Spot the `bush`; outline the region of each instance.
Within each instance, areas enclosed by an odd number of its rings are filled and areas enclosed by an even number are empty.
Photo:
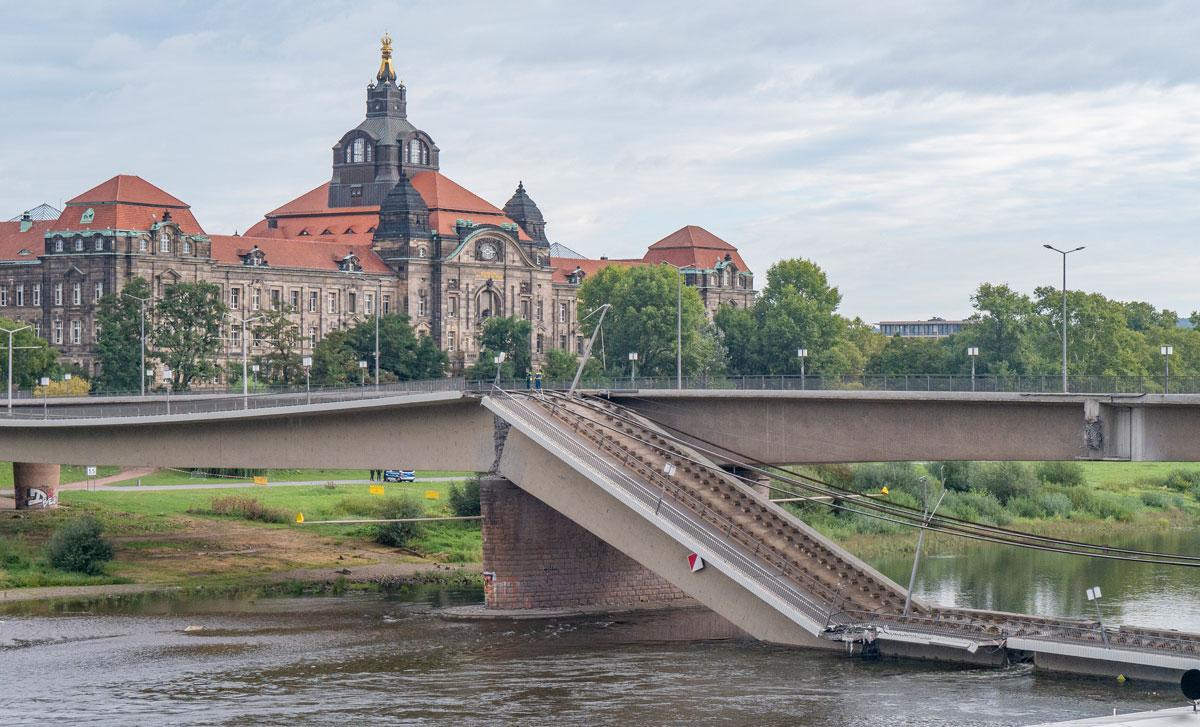
[[[377,527],[375,539],[380,544],[403,547],[422,534],[424,530],[422,523],[404,522],[402,523],[380,523]],[[383,498],[378,509],[380,519],[395,519],[423,517],[425,513],[422,503],[411,497]]]
[[[891,491],[906,491],[920,499],[923,491],[923,486],[920,480],[922,473],[913,463],[904,462],[864,464],[854,467],[853,489],[862,492],[877,492],[885,485]]]
[[[1036,470],[1037,478],[1044,482],[1055,483],[1067,486],[1079,486],[1085,484],[1085,470],[1079,463],[1067,461],[1047,461],[1038,464]]]
[[[1071,499],[1065,494],[1060,492],[1053,493],[1044,493],[1038,496],[1037,500],[1040,507],[1048,517],[1059,517],[1066,518],[1071,514],[1073,507]]]
[[[461,489],[456,485],[452,485],[449,490],[448,498],[452,511],[458,516],[477,516],[481,515],[480,492],[480,482],[478,476],[466,481]]]
[[[285,523],[291,520],[290,514],[285,509],[265,507],[258,499],[244,496],[223,496],[214,498],[209,503],[207,513],[235,517],[247,520],[274,523]]]
[[[935,479],[944,480],[947,490],[965,492],[970,490],[972,479],[976,466],[975,462],[965,461],[942,461],[927,463],[926,468]]]
[[[1038,487],[1038,481],[1027,464],[1016,462],[988,462],[978,466],[973,479],[974,489],[990,492],[1003,504],[1014,498],[1023,495],[1030,496],[1036,494]]]
[[[995,495],[991,492],[980,490],[973,490],[965,493],[953,493],[947,496],[947,501],[942,507],[958,518],[984,524],[1005,525],[1009,523],[1011,518]]]
[[[1047,513],[1038,498],[1026,495],[1022,495],[1012,498],[1007,504],[1008,510],[1013,514],[1019,517],[1029,518],[1033,519],[1045,517]]]
[[[46,386],[36,385],[32,391],[35,397],[64,397],[85,396],[91,391],[91,383],[87,380],[77,376],[69,380],[53,380]]]
[[[101,536],[103,528],[98,520],[90,516],[84,516],[72,520],[54,532],[47,546],[48,560],[53,567],[63,570],[91,575],[102,574],[104,564],[113,558],[113,546]]]
[[[1150,483],[1156,485],[1165,487],[1177,492],[1188,493],[1200,488],[1200,471],[1184,469],[1177,469],[1170,471],[1166,476]]]

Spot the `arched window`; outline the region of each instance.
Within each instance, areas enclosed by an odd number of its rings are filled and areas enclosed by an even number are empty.
[[[429,165],[429,151],[428,146],[418,139],[414,139],[409,143],[408,150],[408,159],[409,163],[414,164]]]
[[[82,251],[84,246],[84,240],[80,237],[76,237],[74,240],[74,249],[77,251]]]
[[[360,137],[354,140],[352,144],[352,163],[364,163],[366,160],[366,145],[364,139]]]
[[[104,241],[102,235],[96,235],[94,239],[94,247],[95,251],[103,251],[104,247]]]

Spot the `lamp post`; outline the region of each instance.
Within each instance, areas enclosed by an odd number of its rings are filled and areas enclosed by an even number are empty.
[[[1164,365],[1164,394],[1169,393],[1169,356],[1173,354],[1173,346],[1168,345],[1164,345],[1160,347],[1160,352],[1163,357]]]
[[[8,351],[7,374],[7,409],[8,415],[12,416],[13,398],[13,353],[14,349],[13,342],[15,334],[21,331],[32,328],[32,326],[26,325],[14,329],[0,328],[0,332],[8,333]],[[20,347],[23,348],[32,348],[30,347]]]
[[[967,354],[971,360],[971,389],[974,393],[976,389],[976,384],[975,380],[976,374],[976,358],[979,353],[978,347],[968,347]]]
[[[495,372],[494,387],[498,388],[500,378],[501,368],[506,359],[506,352],[500,352],[492,358],[496,368]]]
[[[260,370],[260,364],[254,364],[250,366],[253,376],[255,385],[257,386],[258,381],[257,380],[257,375]]]
[[[376,299],[374,303],[375,323],[375,339],[374,362],[374,381],[377,392],[380,385],[380,316],[382,293],[382,283],[377,284],[377,292]]]
[[[366,371],[368,367],[368,362],[365,360],[358,360],[358,367],[360,370],[360,384],[365,390],[366,380]]]
[[[252,321],[259,320],[265,318],[265,314],[261,314],[254,316],[240,319],[242,352],[242,362],[243,374],[242,378],[243,400],[243,408],[248,409],[248,396],[249,392],[248,381],[249,374],[248,369],[248,351],[247,324]],[[240,320],[229,313],[224,314],[236,323]]]
[[[302,359],[302,367],[304,368],[306,381],[306,404],[311,404],[311,395],[310,376],[313,360],[311,356],[304,356]]]
[[[44,405],[43,418],[48,419],[48,388],[51,381],[49,377],[44,376],[39,378],[39,383],[43,390],[43,401]]]
[[[638,358],[638,352],[630,352],[628,355],[628,359],[631,363],[631,388],[636,388],[636,369]]]
[[[904,616],[908,615],[910,608],[912,593],[914,586],[925,533],[942,502],[947,492],[944,481],[942,483],[942,492],[931,512],[928,507],[928,477],[920,477],[923,484],[923,519],[914,556],[914,561],[910,576],[909,586],[906,595],[903,611]]]
[[[1087,589],[1086,594],[1088,600],[1094,603],[1096,610],[1098,624],[1101,632],[1103,644],[1107,647],[1108,645],[1107,633],[1104,628],[1102,620],[1102,616],[1099,605],[1099,601],[1102,595],[1100,586],[1096,586]]]
[[[805,365],[808,354],[808,348],[797,348],[797,355],[800,360],[801,387],[803,391],[806,387],[806,372]]]
[[[1069,393],[1067,366],[1068,359],[1067,328],[1067,296],[1066,283],[1067,255],[1083,250],[1086,246],[1080,246],[1070,250],[1061,250],[1045,243],[1042,247],[1058,253],[1062,256],[1062,330],[1061,334],[1062,350],[1062,393]]]
[[[135,296],[128,293],[122,292],[122,296],[135,300],[139,302],[139,318],[141,363],[140,369],[144,371],[145,367],[146,336],[145,329],[145,307],[150,298]],[[140,390],[141,396],[145,396],[145,378],[143,375],[140,382]]]

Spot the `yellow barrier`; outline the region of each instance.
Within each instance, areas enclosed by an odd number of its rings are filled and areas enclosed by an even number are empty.
[[[432,500],[438,500],[440,497],[439,493],[435,490],[427,490],[424,494],[425,499]]]
[[[372,495],[385,495],[385,489],[383,485],[369,485],[369,493]]]
[[[268,481],[267,477],[263,476],[253,476],[253,483],[256,485],[268,485]]]

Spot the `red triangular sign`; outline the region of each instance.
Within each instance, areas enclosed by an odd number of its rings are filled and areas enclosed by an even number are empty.
[[[694,552],[688,555],[688,563],[692,573],[697,572],[701,570],[706,566],[701,556],[697,553]]]

